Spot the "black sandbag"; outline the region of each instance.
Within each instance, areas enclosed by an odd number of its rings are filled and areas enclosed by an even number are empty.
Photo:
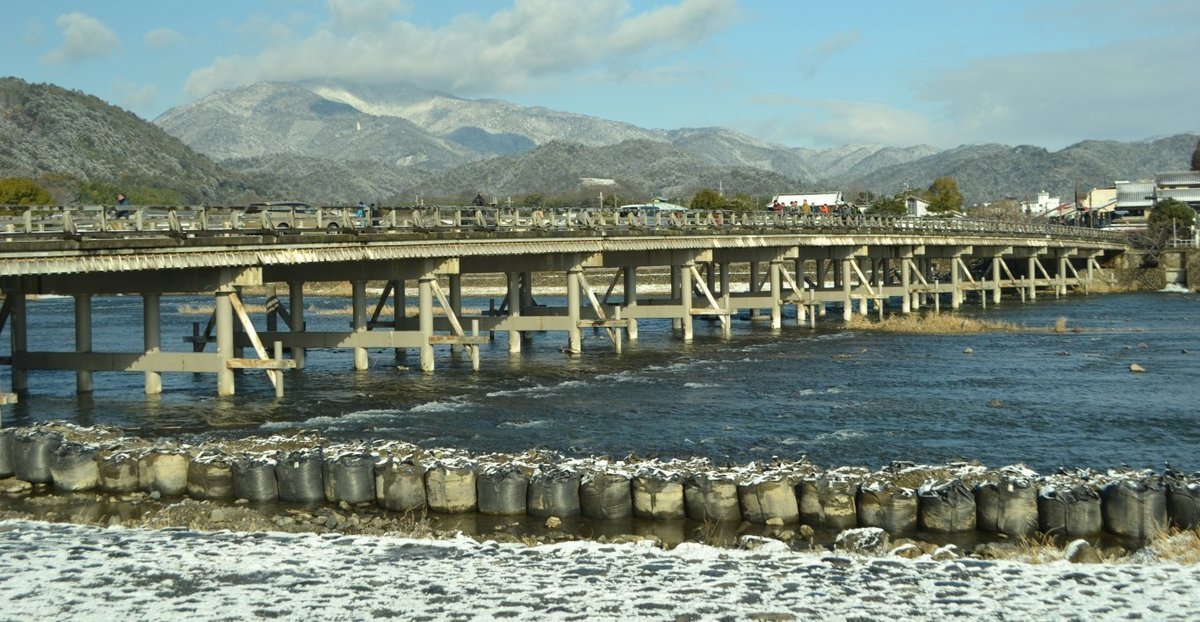
[[[24,481],[32,483],[48,483],[52,481],[52,475],[50,471],[50,463],[53,451],[62,443],[62,436],[56,432],[34,428],[17,432],[14,437],[13,470],[15,477]]]
[[[633,509],[634,516],[645,519],[664,520],[686,518],[686,511],[683,493],[682,478],[677,474],[654,469],[644,471],[635,475],[632,481]]]
[[[410,460],[397,459],[393,457],[377,462],[375,466],[376,498],[378,505],[385,509],[400,512],[408,512],[418,510],[426,506],[426,497],[424,479],[425,468]]]
[[[1079,537],[1092,535],[1100,532],[1103,528],[1101,501],[1099,491],[1094,487],[1081,483],[1069,488],[1061,488],[1053,486],[1043,486],[1038,493],[1039,528],[1043,533],[1055,535],[1061,534],[1070,537]]]
[[[612,519],[624,519],[632,516],[632,502],[630,477],[621,473],[600,471],[585,473],[580,479],[580,496],[581,512],[584,517],[603,520]]]
[[[15,429],[10,428],[0,429],[0,478],[5,478],[13,475],[14,471],[13,464],[14,438]]]
[[[474,512],[477,507],[476,487],[475,483],[476,475],[474,464],[457,460],[446,462],[440,462],[431,467],[425,474],[427,504],[430,510],[440,513],[461,513]]]
[[[705,522],[737,521],[741,519],[742,514],[738,499],[738,485],[730,475],[715,473],[702,472],[689,474],[684,481],[684,494],[686,515],[693,520]]]
[[[275,468],[278,487],[279,499],[286,502],[305,503],[312,503],[325,500],[323,470],[323,451],[319,448],[292,451],[280,455]]]
[[[51,476],[56,490],[65,491],[80,491],[91,490],[97,487],[99,483],[99,470],[97,458],[98,450],[92,446],[71,442],[64,442],[53,452],[50,465]]]
[[[266,456],[243,454],[235,459],[232,464],[232,493],[235,498],[256,502],[272,501],[279,498],[279,490],[276,475],[276,460]]]
[[[933,533],[949,533],[973,531],[976,526],[977,516],[975,500],[972,490],[959,480],[952,480],[938,484],[927,484],[918,489],[919,524],[920,528]]]
[[[1027,479],[1005,477],[996,482],[988,482],[977,485],[975,489],[975,495],[977,514],[977,529],[987,532],[1000,533],[1011,536],[1020,536],[1032,533],[1038,528],[1038,510],[1036,490]]]
[[[488,515],[525,515],[527,494],[528,476],[523,468],[511,463],[489,464],[477,469],[475,478],[478,512]]]
[[[1167,525],[1166,497],[1161,480],[1157,477],[1152,476],[1136,480],[1128,479],[1110,483],[1101,489],[1103,523],[1106,531],[1113,534],[1141,540],[1145,540],[1161,532]]]
[[[858,482],[842,481],[825,477],[820,477],[805,480],[796,486],[800,522],[811,526],[844,529],[854,528],[858,525],[856,502]]]
[[[750,523],[765,524],[775,518],[786,524],[794,523],[799,520],[799,507],[794,487],[788,479],[778,475],[778,477],[760,477],[750,481],[741,483],[737,487],[738,499],[743,518]]]
[[[879,527],[892,534],[908,533],[916,529],[918,522],[918,500],[915,490],[890,484],[874,482],[861,486],[857,498],[859,527]]]
[[[192,498],[204,500],[228,499],[233,497],[233,477],[231,460],[225,454],[206,452],[198,455],[189,462],[187,469],[187,492]]]
[[[99,463],[99,483],[101,490],[111,493],[129,493],[139,489],[139,461],[137,457],[127,452],[121,451],[112,451],[104,454]]]
[[[1167,503],[1168,513],[1173,524],[1182,529],[1190,529],[1200,526],[1200,481],[1194,477],[1175,476],[1167,479]]]
[[[346,502],[351,504],[373,500],[375,492],[374,481],[374,461],[370,454],[365,452],[348,452],[325,457],[323,469],[325,498],[332,503]]]
[[[529,479],[527,505],[530,516],[543,517],[555,516],[560,518],[580,516],[581,512],[579,489],[580,485],[580,474],[565,468],[552,468],[548,469],[540,469]]]

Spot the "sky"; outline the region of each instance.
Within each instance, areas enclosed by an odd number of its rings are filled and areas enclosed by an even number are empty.
[[[719,126],[788,147],[825,148],[851,144],[956,146],[975,143],[1030,144],[1055,150],[1085,139],[1138,140],[1200,130],[1200,0],[913,0],[909,1],[699,0],[44,0],[5,3],[10,35],[3,39],[3,74],[84,91],[150,119],[213,92],[258,82],[333,78],[377,86],[403,81],[466,98],[493,98],[664,129]]]

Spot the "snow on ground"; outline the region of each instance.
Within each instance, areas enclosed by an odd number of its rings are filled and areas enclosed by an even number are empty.
[[[1062,562],[1038,564],[1000,561],[879,558],[792,552],[781,546],[746,551],[687,544],[668,551],[645,545],[615,545],[581,542],[530,547],[476,542],[466,538],[444,541],[317,534],[214,532],[104,528],[26,521],[0,521],[0,558],[6,562],[0,577],[0,620],[351,620],[374,619],[431,620],[507,619],[568,620],[639,620],[941,619],[945,618],[1019,620],[1194,619],[1200,616],[1200,566],[1163,563],[1075,565]]]

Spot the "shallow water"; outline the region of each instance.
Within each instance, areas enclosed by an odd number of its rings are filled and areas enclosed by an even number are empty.
[[[140,374],[96,374],[94,395],[76,397],[72,372],[30,372],[30,396],[4,412],[4,426],[54,420],[119,426],[139,435],[214,434],[228,436],[263,435],[290,428],[317,429],[332,438],[385,438],[485,452],[546,448],[570,454],[703,456],[735,462],[806,455],[816,464],[878,466],[893,460],[939,462],[961,457],[996,465],[1022,461],[1044,472],[1060,467],[1161,466],[1164,461],[1182,469],[1200,469],[1195,448],[1199,439],[1200,301],[1193,293],[1146,293],[1042,299],[1028,304],[1008,300],[984,310],[971,303],[961,313],[1044,328],[1065,316],[1069,331],[955,335],[895,335],[842,329],[834,311],[814,329],[786,326],[775,334],[761,322],[735,321],[732,339],[721,338],[719,324],[697,321],[695,342],[683,345],[666,320],[641,322],[641,339],[615,355],[603,331],[586,331],[582,357],[564,355],[565,334],[536,333],[519,356],[509,356],[504,332],[483,348],[481,371],[471,372],[469,359],[438,347],[436,373],[426,374],[397,364],[391,350],[370,352],[370,371],[353,372],[351,352],[312,351],[306,370],[287,373],[287,397],[277,401],[262,371],[239,375],[237,397],[217,398],[212,374],[167,374],[162,397],[145,398]],[[140,298],[112,297],[93,301],[95,350],[136,350],[141,339]],[[72,300],[51,298],[30,303],[30,349],[72,350]],[[163,298],[163,349],[185,350],[182,339],[203,316],[179,313],[180,305],[210,306],[205,297]],[[309,298],[309,330],[343,330],[349,316],[316,312],[346,307],[345,298]],[[487,308],[488,300],[467,298],[463,307]],[[1148,373],[1130,374],[1130,363],[1142,364]]]

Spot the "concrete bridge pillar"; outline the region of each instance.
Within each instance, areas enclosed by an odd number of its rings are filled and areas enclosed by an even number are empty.
[[[843,309],[843,322],[849,322],[852,320],[853,310],[853,302],[851,296],[851,280],[849,276],[852,272],[851,267],[851,263],[855,259],[852,257],[846,257],[841,260],[839,269],[835,270],[835,281],[840,283],[842,295]]]
[[[626,266],[623,271],[624,307],[623,313],[627,318],[630,314],[627,312],[638,305],[637,282],[637,268],[634,266]],[[638,320],[630,318],[628,319],[627,334],[630,341],[638,339]]]
[[[1001,302],[1001,280],[1003,257],[998,255],[993,257],[992,262],[993,285],[992,294],[993,303],[998,304]]]
[[[521,316],[521,299],[520,274],[517,272],[506,272],[507,288],[506,292],[508,312],[510,320]],[[511,327],[511,322],[508,332],[508,352],[514,354],[521,352],[521,332]]]
[[[772,304],[770,311],[770,327],[773,329],[780,329],[782,325],[782,306],[781,302],[782,280],[782,262],[777,260],[769,262],[769,274]]]
[[[1067,295],[1067,290],[1066,279],[1068,258],[1065,256],[1059,256],[1057,264],[1056,283],[1056,298]]]
[[[352,331],[357,334],[366,331],[367,326],[365,293],[366,281],[352,281]],[[366,371],[369,367],[368,353],[366,348],[355,346],[353,350],[354,356],[354,369],[358,371]]]
[[[691,262],[678,268],[680,283],[680,315],[679,320],[683,335],[683,341],[688,344],[694,340],[694,330],[692,314],[693,298],[692,268],[695,264]]]
[[[682,280],[681,267],[673,264],[670,268],[670,285],[671,289],[670,298],[673,301],[682,301]],[[672,319],[672,328],[675,330],[682,330],[682,323],[678,318]]]
[[[143,293],[143,319],[144,351],[149,354],[159,352],[161,347],[160,313],[161,293]],[[162,393],[162,382],[161,373],[152,371],[146,371],[144,381],[146,395],[156,395]]]
[[[7,295],[10,311],[9,323],[10,337],[10,351],[13,356],[11,367],[11,388],[14,393],[25,393],[28,387],[27,372],[18,361],[18,355],[27,352],[27,305],[25,293],[19,290],[10,290]]]
[[[431,274],[427,274],[420,277],[418,281],[418,320],[419,332],[422,339],[420,347],[420,369],[424,372],[431,372],[435,370],[434,348],[430,341],[433,334],[434,321],[433,308],[433,293],[432,286],[435,276]]]
[[[533,289],[533,272],[523,272],[521,280],[521,308],[524,309],[534,306]]]
[[[391,280],[392,290],[392,300],[393,314],[392,327],[395,332],[401,329],[406,318],[406,283],[404,279]],[[394,359],[397,364],[403,364],[407,359],[407,348],[394,348]]]
[[[448,278],[449,291],[448,294],[450,309],[454,316],[461,319],[462,315],[462,284],[461,274],[450,274]],[[461,352],[463,348],[461,344],[451,344],[451,351],[457,353]]]
[[[231,290],[216,291],[214,299],[214,307],[217,353],[219,367],[217,374],[217,388],[219,396],[230,396],[235,394],[235,377],[234,370],[228,368],[227,363],[234,355],[234,329],[232,297],[235,293]]]
[[[952,289],[951,308],[956,309],[961,307],[963,300],[963,293],[961,289],[961,274],[959,266],[960,255],[956,254],[951,258],[950,265],[950,272]]]
[[[912,312],[915,302],[919,305],[919,301],[916,301],[916,297],[911,291],[911,283],[910,264],[911,256],[905,256],[900,259],[900,276],[902,293],[901,300],[901,310],[902,314],[908,314]]]
[[[796,304],[796,326],[803,326],[806,320],[807,311],[803,298],[805,283],[805,264],[803,259],[798,258],[794,260],[795,281],[798,289],[795,293],[798,300]]]
[[[290,321],[289,332],[294,335],[304,332],[305,328],[303,282],[293,281],[288,283],[289,295],[288,293]],[[292,357],[296,364],[297,369],[305,368],[306,351],[304,347],[292,346],[291,351]]]
[[[582,350],[582,334],[578,324],[581,318],[581,295],[579,279],[581,268],[577,266],[569,269],[566,275],[568,330],[568,353],[573,354],[579,354]]]
[[[862,269],[863,260],[870,266],[872,263],[869,258],[864,259],[856,258],[855,260],[859,268],[859,272],[863,272],[863,282],[859,284],[859,289],[861,294],[859,308],[860,315],[866,317],[869,313],[869,303],[867,287],[870,285],[870,278],[866,276],[873,273],[873,268],[869,267],[867,271]]]
[[[90,353],[92,349],[92,294],[74,294],[75,344],[77,353]],[[93,391],[93,372],[84,370],[76,370],[76,377],[77,393],[89,393]]]
[[[1036,276],[1037,258],[1032,256],[1027,259],[1027,267],[1026,278],[1028,282],[1028,296],[1030,301],[1036,301]]]
[[[730,277],[729,262],[720,263],[719,277],[721,296],[721,304],[723,309],[730,310]],[[728,337],[731,332],[732,316],[729,316],[724,324],[723,335]]]

